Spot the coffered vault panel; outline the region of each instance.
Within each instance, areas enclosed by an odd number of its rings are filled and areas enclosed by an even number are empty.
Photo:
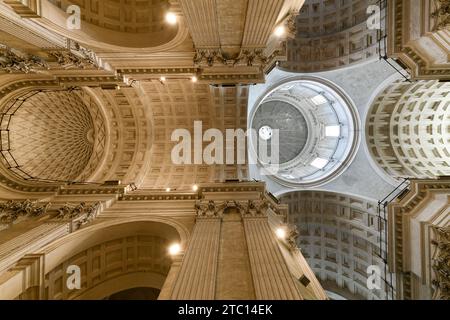
[[[281,197],[281,203],[289,205],[289,222],[295,224],[299,229],[300,235],[298,241],[299,247],[326,290],[339,294],[350,299],[386,299],[385,289],[372,291],[367,288],[367,267],[374,265],[384,271],[384,263],[380,257],[379,224],[377,213],[377,203],[341,194],[316,191],[290,192]],[[382,232],[382,238],[384,243],[386,235]]]
[[[82,19],[86,22],[100,27],[115,31],[135,33],[142,33],[159,32],[165,30],[164,16],[170,6],[168,0],[159,0],[157,1],[151,0],[79,0],[48,0],[52,3],[59,7],[64,9],[73,4],[81,8]]]
[[[39,133],[35,148],[45,148],[45,152],[30,169],[30,175],[43,179],[99,182],[110,180],[118,180],[125,184],[134,183],[140,188],[157,189],[191,189],[193,184],[220,181],[228,179],[248,179],[248,169],[246,165],[175,165],[171,156],[173,147],[179,142],[171,142],[172,133],[178,129],[188,129],[193,137],[194,121],[201,121],[203,131],[214,128],[223,132],[227,129],[246,129],[247,117],[246,111],[248,92],[248,86],[217,87],[185,80],[168,80],[164,84],[159,81],[149,81],[137,82],[131,87],[124,87],[119,90],[108,90],[100,88],[83,88],[84,94],[61,92],[62,97],[74,95],[77,102],[99,107],[90,115],[96,121],[105,117],[103,129],[92,132],[89,128],[76,131],[82,123],[88,123],[70,118],[75,108],[60,117],[61,121],[53,121],[49,127],[54,129],[51,135],[45,130]],[[85,153],[71,147],[65,140],[60,140],[66,136],[60,132],[74,120],[74,129],[65,131],[72,133],[85,132],[88,143],[94,136],[96,143],[95,152],[90,151],[86,161],[78,158]],[[25,129],[29,129],[36,118],[48,116],[50,120],[56,117],[56,113],[41,113],[37,115],[30,112],[20,121],[12,135],[20,133],[20,143],[29,143]],[[69,108],[71,104],[62,100],[49,99],[41,101],[31,100],[39,106],[45,101],[47,110]],[[30,157],[35,157],[36,153],[29,153],[31,146],[24,148],[20,145],[19,161],[31,161]],[[50,170],[50,161],[57,156],[63,157],[64,163],[59,170]],[[13,177],[7,165],[3,165],[2,172],[10,178],[23,183],[23,177]],[[46,145],[39,145],[44,138],[49,140]],[[77,111],[76,116],[83,116],[82,112]],[[50,139],[55,133],[59,139]],[[66,142],[55,146],[59,140]],[[70,148],[68,152],[61,152],[65,148]],[[205,148],[210,142],[202,144]],[[87,168],[82,173],[80,168]],[[7,103],[2,108],[8,108]],[[42,165],[47,171],[42,171]]]
[[[112,45],[131,48],[154,47],[165,44],[174,39],[180,29],[165,22],[165,14],[172,8],[168,0],[161,0],[155,1],[147,0],[50,0],[41,2],[40,17],[45,18],[37,21],[62,35],[82,42],[87,41],[92,45],[105,49],[106,48],[95,41]],[[79,28],[68,29],[66,9],[72,5],[80,7],[81,21]]]
[[[194,121],[202,121],[203,131],[214,127],[224,132],[227,128],[235,130],[240,128],[246,130],[247,117],[246,113],[248,90],[248,86],[216,87],[205,84],[195,84],[186,80],[171,80],[163,84],[158,81],[141,83],[139,89],[150,109],[153,116],[154,135],[150,168],[143,181],[142,188],[190,188],[193,184],[220,181],[239,178],[245,179],[247,175],[247,167],[236,165],[174,165],[171,156],[172,149],[179,142],[171,142],[171,135],[175,129],[187,129],[194,138]],[[203,143],[204,147],[210,143]]]
[[[367,120],[367,142],[371,153],[379,166],[390,175],[396,177],[427,178],[433,178],[450,175],[450,84],[436,81],[421,81],[413,83],[398,82],[390,86],[377,96]]]
[[[335,69],[376,58],[380,55],[378,41],[384,30],[368,30],[367,21],[370,15],[366,13],[369,5],[379,5],[380,1],[376,0],[358,0],[354,1],[328,0],[306,0],[296,20],[296,37],[288,41],[287,50],[287,61],[280,64],[284,69],[297,72],[317,72]],[[384,14],[382,14],[381,28],[384,29]]]
[[[116,293],[113,288],[109,290],[101,283],[116,281],[125,275],[138,275],[149,278],[162,278],[163,281],[170,270],[171,262],[166,253],[169,243],[167,239],[151,235],[137,235],[124,238],[118,238],[96,245],[69,258],[56,267],[52,270],[46,273],[45,278],[46,286],[44,299],[49,300],[60,300],[93,299],[99,300],[104,298],[109,295]],[[68,290],[67,286],[62,285],[65,281],[64,279],[67,267],[71,265],[76,265],[80,267],[83,274],[89,275],[83,281],[81,290]],[[33,290],[29,290],[18,299],[28,299],[32,298]],[[145,288],[147,283],[143,282],[141,283]]]
[[[104,120],[98,109],[97,105],[82,92],[54,91],[44,92],[32,91],[6,105],[3,110],[2,125],[2,152],[5,165],[25,179],[71,181],[89,177],[97,168],[102,158],[106,142]]]

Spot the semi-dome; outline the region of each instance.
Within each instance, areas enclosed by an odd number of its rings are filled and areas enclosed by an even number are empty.
[[[32,91],[9,103],[9,109],[5,111],[8,117],[3,117],[2,125],[8,130],[2,131],[2,147],[3,163],[10,171],[15,173],[27,180],[54,181],[68,181],[88,179],[91,174],[95,171],[103,154],[105,139],[105,128],[104,121],[97,109],[97,105],[88,98],[84,99],[85,94],[81,92],[57,91]]]

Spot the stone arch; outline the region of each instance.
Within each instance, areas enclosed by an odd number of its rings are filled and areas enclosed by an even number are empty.
[[[316,72],[332,70],[378,58],[380,52],[378,41],[382,36],[383,30],[372,30],[368,29],[367,21],[370,16],[367,12],[370,5],[380,5],[378,0],[355,0],[349,1],[331,0],[306,0],[296,20],[296,36],[288,41],[287,48],[287,62],[281,63],[281,68],[287,71],[296,72]],[[381,20],[381,28],[384,28],[384,22]]]
[[[68,89],[57,82],[39,77],[26,81],[11,81],[0,89],[0,112],[5,113],[14,101],[32,92],[44,91],[42,94],[73,96],[77,98],[79,104],[87,106],[94,121],[101,120],[100,128],[101,138],[96,136],[102,143],[97,142],[85,170],[76,177],[74,175],[69,179],[59,176],[51,181],[43,181],[46,177],[36,174],[37,179],[31,179],[15,174],[5,165],[0,165],[0,172],[6,185],[14,189],[23,191],[34,190],[38,187],[47,188],[51,186],[57,187],[67,181],[101,183],[108,180],[119,180],[125,184],[134,183],[139,186],[144,179],[151,164],[150,158],[153,141],[153,116],[146,106],[142,96],[133,88],[122,88],[118,90],[107,90],[100,87],[74,86],[73,89]],[[67,108],[67,105],[53,101],[47,105],[49,111],[55,103],[59,109]],[[34,115],[31,111],[29,117],[45,116],[45,114]],[[53,121],[52,126],[56,126],[60,121]],[[72,112],[76,117],[80,114]],[[29,141],[21,139],[27,143]]]
[[[100,222],[56,241],[40,251],[44,258],[44,264],[42,284],[40,288],[29,288],[17,298],[26,299],[40,291],[40,299],[101,299],[121,291],[138,287],[147,287],[162,290],[173,261],[166,251],[172,243],[180,243],[184,248],[187,242],[188,232],[182,225],[172,219],[152,218],[133,219],[129,218],[106,222]],[[68,266],[77,265],[81,271],[81,290],[69,290],[66,285],[68,275],[66,271]]]
[[[450,175],[450,118],[449,114],[450,102],[450,85],[444,82],[432,81],[422,81],[411,83],[398,81],[388,87],[377,96],[369,112],[366,122],[366,136],[368,149],[378,166],[389,175],[396,178],[433,178]]]
[[[138,288],[147,288],[156,289],[160,291],[163,286],[165,281],[165,277],[161,274],[145,272],[137,272],[118,277],[104,282],[90,289],[85,291],[84,293],[77,297],[77,299],[82,300],[92,300],[97,299],[103,295],[106,291],[111,295],[128,290]],[[102,297],[105,298],[106,296]]]
[[[41,15],[42,19],[41,23],[47,27],[63,35],[68,35],[76,41],[94,47],[101,47],[107,49],[115,49],[126,48],[136,50],[146,49],[165,50],[175,47],[187,38],[188,34],[187,30],[183,25],[182,21],[179,21],[178,26],[172,26],[165,23],[165,14],[170,8],[170,1],[161,1],[156,4],[149,0],[141,1],[105,1],[91,0],[87,1],[69,0],[51,0],[42,2]],[[80,29],[70,30],[67,26],[67,20],[71,16],[65,12],[70,5],[77,5],[81,12],[81,22]]]
[[[384,284],[382,290],[376,290],[372,291],[367,288],[367,268],[372,265],[377,266],[383,271],[382,277],[386,278],[384,271],[385,265],[380,255],[380,235],[383,242],[381,256],[385,255],[384,250],[384,243],[386,235],[380,230],[385,230],[384,222],[378,219],[376,202],[344,194],[321,191],[298,191],[285,194],[279,197],[282,203],[289,205],[289,222],[297,226],[300,233],[298,240],[298,245],[312,269],[316,274],[325,290],[350,299],[369,299],[373,300],[386,299]]]

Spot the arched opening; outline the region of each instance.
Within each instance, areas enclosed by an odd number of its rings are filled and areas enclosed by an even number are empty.
[[[289,193],[280,197],[281,203],[289,205],[289,222],[297,226],[299,232],[298,245],[302,252],[324,289],[332,293],[331,299],[343,298],[353,300],[359,300],[363,299],[374,300],[387,299],[396,281],[386,272],[386,265],[381,257],[385,255],[384,251],[386,238],[384,221],[378,218],[377,203],[349,195],[319,191],[300,191]],[[370,267],[380,270],[380,289],[369,290],[367,283],[370,275],[368,271]]]
[[[105,298],[105,300],[157,300],[158,297],[161,291],[153,288],[138,287],[136,288],[130,289],[119,292],[116,293],[110,296]]]
[[[384,16],[382,12],[380,18],[373,16],[380,11],[384,12],[384,8],[379,8],[380,1],[376,0],[355,0],[349,1],[327,0],[306,0],[296,20],[296,26],[297,30],[295,38],[288,41],[287,48],[288,58],[286,62],[281,63],[281,68],[287,71],[306,73],[332,70],[378,58],[380,50],[385,46],[380,42],[384,29]],[[370,28],[368,20],[380,23]],[[373,13],[369,8],[378,8]]]
[[[18,297],[18,299],[63,300],[101,300],[107,298],[125,298],[127,292],[130,297],[140,294],[142,298],[158,298],[158,294],[163,288],[172,264],[172,258],[167,250],[172,243],[184,243],[186,236],[179,233],[178,228],[165,223],[154,221],[135,221],[110,225],[97,224],[70,235],[44,248],[43,253],[45,257],[45,269],[41,287],[29,288]]]
[[[168,43],[176,37],[179,31],[177,27],[165,23],[165,15],[170,8],[169,0],[156,1],[148,0],[131,1],[125,0],[91,0],[87,1],[67,0],[52,0],[42,3],[41,16],[60,31],[66,33],[70,31],[71,36],[74,40],[92,45],[103,43],[114,46],[130,48],[144,48],[157,47]],[[74,10],[69,10],[75,6],[79,11],[81,22],[79,26],[71,27],[72,19],[77,18]]]

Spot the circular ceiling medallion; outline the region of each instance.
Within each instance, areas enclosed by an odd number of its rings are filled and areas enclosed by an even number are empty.
[[[268,170],[266,174],[283,185],[313,187],[327,183],[334,179],[346,169],[354,158],[360,141],[359,130],[359,120],[357,112],[352,102],[341,89],[325,80],[313,77],[302,77],[284,81],[274,86],[262,97],[257,102],[250,118],[250,128],[259,133],[259,141],[251,141],[251,148],[259,151],[252,153],[257,155],[259,168]],[[266,149],[265,154],[261,156],[261,143]]]

